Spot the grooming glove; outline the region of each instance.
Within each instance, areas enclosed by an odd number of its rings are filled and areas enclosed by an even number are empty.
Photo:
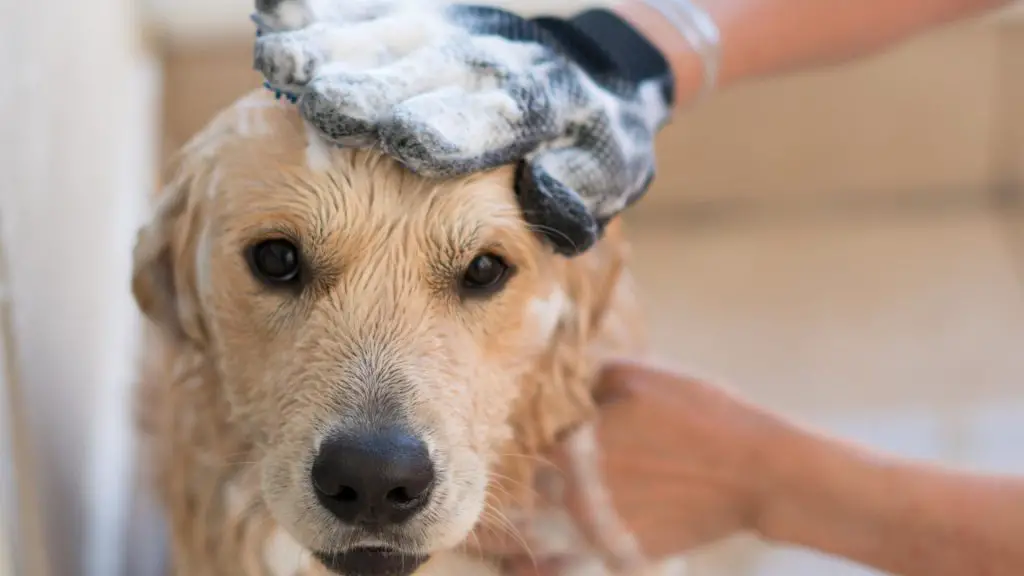
[[[427,177],[454,177],[513,163],[517,165],[515,188],[525,220],[561,253],[570,256],[586,251],[599,239],[607,222],[642,196],[653,178],[655,167],[654,136],[668,119],[673,99],[671,71],[663,55],[627,23],[607,10],[591,10],[568,19],[545,17],[528,19],[494,7],[415,0],[257,0],[254,17],[258,30],[253,63],[271,89],[295,102],[303,118],[329,142],[339,146],[379,148],[414,172]]]

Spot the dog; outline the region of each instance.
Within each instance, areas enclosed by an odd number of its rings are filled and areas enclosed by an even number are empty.
[[[573,259],[556,255],[546,244],[545,233],[526,225],[515,199],[512,165],[450,181],[421,178],[378,151],[327,147],[291,106],[257,90],[222,111],[178,153],[149,220],[138,233],[131,290],[147,322],[139,396],[142,457],[169,524],[171,572],[183,576],[344,574],[350,576],[498,574],[497,561],[472,545],[482,533],[548,530],[538,554],[581,550],[564,519],[544,525],[545,489],[539,484],[540,454],[563,434],[595,415],[589,387],[603,358],[647,352],[642,316],[627,268],[628,248],[620,222],[612,221],[598,245]]]

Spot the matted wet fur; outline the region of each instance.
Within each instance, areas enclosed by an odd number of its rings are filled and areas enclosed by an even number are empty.
[[[481,564],[455,565],[478,554],[473,537],[530,517],[540,453],[560,434],[593,415],[589,387],[599,361],[610,354],[641,353],[647,348],[626,265],[626,245],[618,223],[613,221],[600,245],[573,260],[557,256],[522,221],[513,195],[511,166],[453,181],[424,181],[377,152],[329,149],[311,135],[291,107],[257,91],[224,111],[180,151],[151,221],[139,233],[132,290],[142,311],[154,322],[147,328],[140,389],[141,455],[170,527],[172,573],[183,576],[328,574],[307,552],[355,539],[310,498],[305,476],[320,440],[344,418],[373,419],[366,397],[388,398],[402,419],[424,436],[442,473],[431,505],[413,534],[417,545],[433,553],[422,574],[482,573]],[[242,253],[252,243],[281,233],[300,244],[316,278],[296,291],[266,289],[253,275]],[[474,255],[485,249],[500,252],[516,269],[503,291],[483,299],[463,299],[454,292],[455,278]]]

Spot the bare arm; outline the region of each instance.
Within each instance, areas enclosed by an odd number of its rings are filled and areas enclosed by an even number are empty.
[[[1024,573],[1024,478],[954,471],[881,454],[802,428],[720,387],[670,371],[634,362],[621,362],[605,371],[599,389],[602,408],[594,433],[600,452],[593,476],[568,476],[567,504],[582,528],[598,543],[603,542],[594,506],[607,508],[610,503],[590,501],[584,488],[600,481],[609,496],[612,512],[649,560],[674,555],[741,532],[754,532],[769,541],[802,546],[904,576],[1019,576]],[[561,469],[571,471],[595,457],[563,446],[552,456]],[[537,575],[532,562],[524,562],[520,574]],[[545,576],[559,572],[540,570]]]
[[[909,463],[870,454],[863,449],[802,434],[776,440],[770,451],[775,462],[769,466],[774,485],[766,495],[759,530],[767,539],[808,547],[891,572],[911,576],[1008,576],[1024,574],[1024,479],[950,471],[920,463]]]
[[[1010,0],[696,0],[713,18],[720,29],[722,44],[722,58],[719,86],[724,87],[749,78],[782,73],[831,64],[872,53],[940,25],[1010,4]],[[701,63],[680,34],[655,10],[641,0],[625,0],[614,9],[634,24],[668,56],[678,81],[678,105],[685,106],[701,87]]]

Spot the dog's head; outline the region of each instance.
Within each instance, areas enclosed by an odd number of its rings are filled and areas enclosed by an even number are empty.
[[[291,108],[261,96],[250,96],[222,114],[182,151],[175,174],[137,244],[133,290],[141,309],[170,337],[193,346],[212,359],[232,411],[232,425],[255,442],[262,497],[278,523],[329,567],[352,576],[409,573],[426,557],[461,543],[481,516],[491,476],[512,433],[510,421],[524,378],[549,348],[560,320],[573,303],[564,290],[570,263],[555,254],[523,223],[513,190],[511,167],[452,181],[431,181],[416,176],[376,152],[328,149],[311,135]]]

